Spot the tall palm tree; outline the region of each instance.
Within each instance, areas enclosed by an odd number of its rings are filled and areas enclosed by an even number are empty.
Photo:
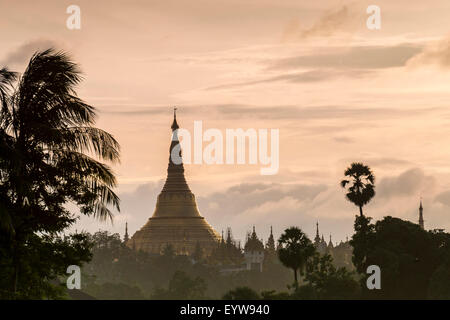
[[[6,190],[1,190],[4,188],[3,179],[3,169],[7,163],[11,163],[12,150],[11,149],[11,140],[10,138],[4,129],[5,124],[8,120],[3,114],[8,115],[8,108],[10,101],[10,95],[13,88],[13,85],[17,78],[17,74],[8,70],[7,68],[1,68],[0,72],[0,146],[0,228],[4,230],[9,234],[13,232],[13,228],[10,214],[5,204],[9,200],[3,197],[7,194]]]
[[[60,186],[82,188],[81,193],[72,194],[64,193],[83,208],[83,213],[92,214],[101,219],[112,218],[112,214],[106,205],[110,204],[119,210],[119,199],[112,190],[116,183],[116,179],[110,167],[100,161],[105,160],[113,163],[119,161],[119,144],[109,133],[94,127],[96,114],[94,108],[76,96],[75,89],[82,79],[78,68],[65,53],[50,49],[33,55],[25,72],[19,80],[18,86],[12,95],[2,100],[7,102],[0,115],[2,132],[11,140],[13,148],[17,150],[24,159],[23,163],[16,168],[23,174],[35,173],[39,170],[48,170],[41,173],[47,178],[51,176],[58,180]],[[17,190],[16,198],[23,200],[27,188],[23,186],[22,190]],[[2,172],[11,178],[17,178],[18,173]],[[15,79],[6,73],[6,80],[10,82]],[[26,161],[34,162],[30,168],[25,165]],[[28,197],[27,202],[32,201]],[[31,193],[27,196],[33,197]]]
[[[361,163],[352,163],[349,168],[347,168],[344,174],[350,179],[345,179],[341,181],[341,187],[345,188],[347,187],[347,191],[346,198],[357,206],[359,206],[360,216],[363,216],[363,212],[362,207],[366,204],[375,196],[375,177],[369,167]],[[350,184],[349,187],[346,186]]]
[[[278,241],[279,245],[278,255],[282,264],[294,271],[294,284],[297,289],[298,286],[298,279],[297,272],[300,271],[301,276],[308,260],[308,259],[312,257],[316,251],[312,243],[303,231],[296,227],[290,227],[283,232]]]
[[[58,52],[50,49],[33,55],[23,75],[16,80],[16,75],[5,69],[0,70],[0,227],[10,235],[9,246],[15,270],[14,291],[16,291],[21,252],[28,250],[27,240],[38,235],[53,235],[63,231],[77,220],[77,216],[68,210],[67,203],[72,203],[79,207],[81,213],[101,219],[112,219],[113,214],[110,207],[120,210],[119,199],[112,189],[116,186],[116,179],[112,169],[102,161],[119,162],[119,144],[109,133],[94,127],[96,114],[94,108],[87,104],[76,95],[75,89],[82,79],[80,71],[64,52]]]

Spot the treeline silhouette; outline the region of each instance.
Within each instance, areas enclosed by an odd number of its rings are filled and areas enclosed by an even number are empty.
[[[216,299],[221,298],[223,294],[237,286],[247,286],[259,291],[268,288],[272,290],[283,290],[289,282],[291,277],[290,271],[278,262],[276,258],[265,262],[263,272],[255,271],[243,271],[235,273],[222,273],[220,267],[215,263],[208,263],[208,257],[198,259],[196,256],[176,255],[171,245],[165,247],[161,255],[152,255],[142,251],[136,251],[126,246],[118,234],[111,234],[106,231],[99,231],[92,235],[86,234],[93,245],[92,249],[93,259],[83,267],[82,272],[83,291],[99,299]]]
[[[375,223],[371,223],[371,218],[357,215],[355,221],[355,233],[351,241],[354,251],[353,261],[356,267],[356,271],[351,271],[344,267],[337,267],[330,255],[318,253],[308,238],[299,228],[291,227],[280,236],[278,253],[279,259],[265,261],[263,272],[255,271],[244,271],[228,274],[220,273],[220,266],[208,264],[206,260],[196,260],[194,256],[177,256],[169,245],[161,255],[153,255],[140,251],[135,251],[125,246],[118,234],[110,234],[106,231],[87,236],[93,244],[93,259],[83,267],[83,291],[99,299],[216,299],[222,297],[226,299],[450,299],[450,249],[450,235],[441,231],[425,231],[416,224],[391,217],[387,217]],[[381,290],[369,290],[366,285],[367,269],[369,265],[378,265],[381,270]]]
[[[450,234],[439,230],[426,231],[416,224],[388,216],[373,224],[371,218],[363,215],[363,208],[375,195],[375,176],[369,167],[361,163],[353,163],[343,172],[347,179],[341,180],[341,186],[347,190],[346,198],[358,207],[360,213],[355,218],[354,228],[355,232],[350,242],[353,248],[352,260],[357,272],[353,274],[344,268],[335,268],[331,262],[331,257],[327,255],[318,255],[307,236],[299,229],[295,227],[290,228],[280,237],[278,255],[281,262],[294,271],[294,283],[292,292],[264,292],[260,294],[247,287],[239,287],[226,294],[224,298],[241,299],[253,299],[257,298],[270,299],[435,299],[450,299]],[[373,264],[381,269],[381,289],[370,289],[367,285],[367,268]],[[297,269],[303,277],[306,284],[299,286],[297,282]]]
[[[352,202],[359,210],[354,223],[355,232],[350,242],[353,252],[354,271],[341,267],[328,255],[318,253],[305,233],[297,227],[287,228],[279,239],[277,254],[264,262],[263,272],[247,271],[224,273],[216,263],[211,265],[198,254],[191,257],[176,255],[169,244],[161,255],[156,256],[126,247],[118,235],[101,232],[92,235],[85,233],[64,234],[76,221],[78,216],[69,211],[67,204],[74,204],[81,214],[104,220],[112,217],[111,207],[119,210],[119,199],[112,189],[116,186],[116,177],[106,162],[119,162],[119,143],[108,133],[95,127],[96,110],[77,97],[75,90],[81,79],[80,71],[65,53],[50,49],[33,55],[25,71],[20,77],[6,68],[0,69],[0,272],[0,299],[68,299],[65,289],[66,268],[70,265],[82,266],[82,290],[99,299],[203,299],[223,297],[229,299],[450,299],[450,235],[441,230],[423,230],[419,225],[389,216],[375,222],[362,211],[375,195],[375,176],[369,167],[361,163],[353,163],[345,171],[341,186],[346,189],[346,199]],[[372,265],[380,266],[381,273],[381,289],[368,290],[366,283],[367,268]]]

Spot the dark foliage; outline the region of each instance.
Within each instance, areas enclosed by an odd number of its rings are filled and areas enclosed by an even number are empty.
[[[449,296],[450,292],[448,273],[448,264],[450,257],[450,234],[442,232],[428,231],[421,229],[419,225],[388,216],[374,224],[370,224],[370,218],[362,217],[357,217],[355,223],[356,232],[351,241],[354,251],[354,262],[357,269],[361,274],[365,274],[367,267],[371,265],[378,265],[381,270],[381,290],[367,290],[365,282],[367,275],[362,279],[362,285],[364,297],[369,298],[396,299],[411,299],[444,298]]]
[[[309,258],[313,256],[315,252],[315,249],[312,243],[306,235],[298,227],[291,227],[286,229],[280,237],[278,241],[279,245],[278,254],[280,261],[287,267],[294,271],[294,285],[298,286],[298,279],[297,272],[299,271],[301,275],[303,275],[303,271]]]
[[[67,55],[50,49],[33,55],[24,73],[20,78],[6,69],[0,69],[0,229],[0,255],[3,291],[0,297],[11,298],[53,298],[58,296],[57,292],[51,289],[51,280],[64,273],[69,264],[81,264],[89,259],[89,246],[85,235],[76,235],[60,238],[61,233],[76,221],[77,217],[67,209],[67,204],[71,203],[78,207],[81,213],[102,219],[113,218],[109,206],[119,209],[119,199],[113,191],[116,180],[111,168],[99,161],[104,160],[114,162],[119,161],[119,144],[110,134],[94,127],[95,109],[76,96],[75,87],[81,80],[80,72],[76,64],[70,61]]]
[[[248,287],[238,287],[235,289],[231,290],[224,295],[223,298],[225,300],[257,300],[261,299],[261,298],[257,292],[252,289]]]
[[[349,201],[356,205],[359,209],[361,217],[363,213],[362,207],[367,204],[375,195],[375,177],[369,167],[361,163],[352,163],[350,167],[345,170],[344,175],[350,179],[345,179],[341,181],[341,185],[344,189],[348,186],[346,197]]]

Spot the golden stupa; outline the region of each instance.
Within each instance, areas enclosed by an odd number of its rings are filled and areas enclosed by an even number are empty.
[[[177,132],[178,126],[174,109],[174,119],[171,127],[172,131],[172,141],[170,147],[169,158],[169,162],[165,184],[157,199],[156,207],[152,216],[142,228],[134,234],[127,243],[129,247],[151,253],[160,254],[167,245],[171,245],[177,254],[192,254],[198,244],[205,254],[210,254],[217,244],[220,239],[219,235],[199,213],[194,195],[189,188],[184,175],[184,168],[183,163],[175,164],[172,160],[172,151],[179,143]],[[181,150],[178,155],[181,157]]]

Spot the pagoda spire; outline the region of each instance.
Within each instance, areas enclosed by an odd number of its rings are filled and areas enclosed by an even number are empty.
[[[127,221],[126,223],[125,230],[124,241],[125,243],[128,242],[129,238],[128,232]]]
[[[275,241],[273,235],[273,229],[271,225],[270,230],[270,235],[266,244],[266,249],[267,249],[272,252],[276,251],[275,250]]]
[[[176,118],[176,112],[177,108],[174,106],[174,115],[173,122],[171,126],[172,132],[172,139],[170,147],[169,158],[169,163],[167,171],[167,176],[165,184],[163,188],[162,192],[191,192],[185,178],[184,173],[184,168],[182,159],[182,155],[180,143],[178,137],[178,131],[179,127]]]
[[[315,239],[314,239],[316,243],[320,242],[319,228],[319,224],[317,220],[316,225],[316,234]]]
[[[231,227],[228,227],[227,230],[227,237],[226,242],[228,245],[232,244],[233,240],[232,241]]]
[[[422,197],[420,201],[419,212],[419,224],[422,229],[424,229],[424,225],[423,212]]]
[[[330,233],[330,237],[329,240],[330,238],[328,245],[328,247],[332,248],[333,247],[332,238],[331,234]]]

